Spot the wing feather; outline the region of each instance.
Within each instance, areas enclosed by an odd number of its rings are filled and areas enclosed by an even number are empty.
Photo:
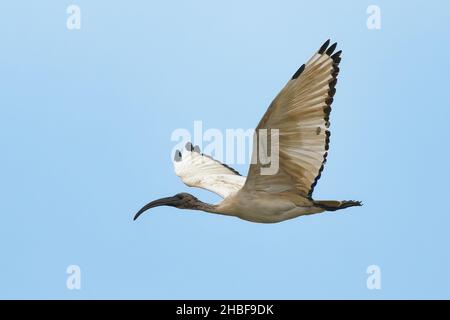
[[[242,176],[234,169],[210,157],[199,152],[199,149],[193,148],[191,143],[188,143],[185,150],[183,152],[177,151],[174,161],[175,172],[185,184],[191,187],[196,187],[208,190],[215,193],[224,198],[237,191],[243,187],[246,178]]]
[[[333,54],[337,44],[330,45],[329,39],[309,60],[306,64],[301,66],[276,97],[267,110],[257,127],[256,134],[261,129],[279,129],[279,171],[273,175],[262,175],[260,170],[263,166],[259,161],[251,165],[245,187],[257,190],[264,190],[270,192],[288,191],[310,198],[323,170],[328,153],[330,132],[329,131],[329,117],[337,80],[341,51]],[[254,155],[254,159],[258,158]]]

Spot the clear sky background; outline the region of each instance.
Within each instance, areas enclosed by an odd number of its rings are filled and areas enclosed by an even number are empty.
[[[449,143],[450,5],[443,1],[162,1],[17,1],[0,2],[0,298],[59,298],[63,299],[116,298],[283,298],[287,299],[312,298],[450,298],[450,268]],[[362,199],[364,207],[304,217],[272,225],[255,224],[233,218],[161,207],[133,222],[132,215],[144,204],[153,199],[188,190],[207,202],[219,199],[206,191],[189,190],[174,174],[169,152],[175,144],[169,137],[176,128],[193,129],[194,120],[202,120],[205,128],[254,128],[274,96],[301,64],[306,61],[328,37],[337,42],[343,51],[340,74],[331,119],[331,146],[328,163],[314,194],[315,199]],[[66,7],[73,3],[81,7],[81,30],[66,29]],[[66,289],[66,267],[77,264],[81,269],[81,290]],[[368,30],[366,9],[371,3],[381,7],[381,30]],[[366,269],[370,264],[381,267],[381,290],[368,290]],[[235,167],[245,175],[247,167],[240,165]]]

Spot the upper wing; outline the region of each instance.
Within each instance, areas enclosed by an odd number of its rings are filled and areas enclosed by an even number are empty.
[[[232,193],[237,191],[243,187],[246,178],[242,176],[235,170],[206,155],[202,154],[196,145],[195,149],[189,141],[186,145],[186,149],[183,153],[177,150],[175,156],[174,162],[175,172],[185,184],[191,187],[199,187],[213,192],[224,198]]]
[[[279,139],[279,171],[273,175],[261,175],[261,165],[259,161],[251,165],[245,187],[256,190],[264,190],[270,192],[279,192],[288,191],[310,198],[323,169],[326,160],[330,134],[328,130],[330,113],[336,84],[341,51],[333,54],[336,47],[336,43],[328,47],[331,41],[327,40],[308,62],[300,67],[273,101],[258,125],[256,133],[261,129],[278,129]]]

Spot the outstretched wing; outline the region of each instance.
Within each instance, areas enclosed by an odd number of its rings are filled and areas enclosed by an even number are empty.
[[[273,175],[262,175],[260,162],[251,165],[245,187],[255,190],[263,190],[269,192],[292,192],[310,198],[323,169],[326,160],[330,134],[329,129],[329,117],[339,70],[339,66],[341,50],[333,54],[337,44],[329,45],[331,40],[327,40],[308,62],[300,67],[273,101],[258,125],[256,132],[258,134],[260,129],[266,129],[270,135],[270,129],[278,129],[279,141],[279,171]]]
[[[242,188],[245,182],[246,178],[242,176],[235,170],[206,155],[200,153],[200,149],[196,146],[195,149],[189,141],[183,153],[177,150],[175,155],[174,162],[175,172],[185,184],[191,187],[197,187],[205,189],[215,193],[224,198]]]

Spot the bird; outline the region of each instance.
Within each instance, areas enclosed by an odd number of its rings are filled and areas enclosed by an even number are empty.
[[[338,43],[330,44],[329,38],[312,56],[307,62],[299,67],[271,103],[256,128],[255,134],[265,129],[278,131],[278,170],[273,174],[262,174],[261,170],[265,165],[259,160],[250,164],[247,178],[232,168],[202,153],[199,147],[187,142],[183,152],[176,150],[173,160],[175,172],[187,186],[205,189],[217,194],[223,198],[218,204],[205,203],[189,193],[181,193],[149,202],[134,215],[134,221],[149,209],[161,206],[167,206],[235,217],[255,223],[276,223],[302,216],[343,209],[362,205],[361,201],[345,200],[341,201],[331,200],[314,200],[312,196],[317,183],[320,178],[326,162],[330,143],[329,119],[339,71],[342,50],[335,52]],[[254,147],[252,160],[256,152]]]

